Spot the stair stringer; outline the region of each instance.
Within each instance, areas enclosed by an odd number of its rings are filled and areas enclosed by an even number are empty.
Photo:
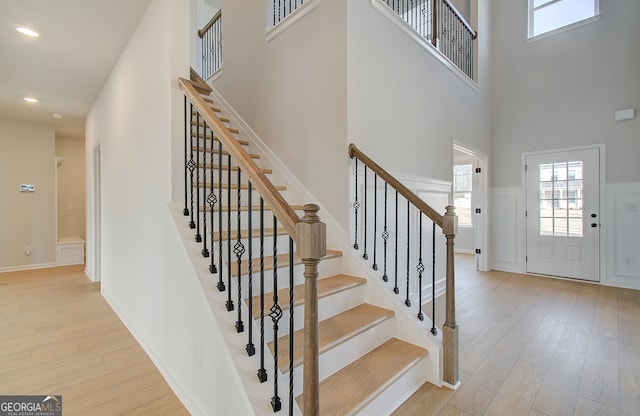
[[[413,309],[407,308],[388,287],[384,285],[380,278],[360,257],[349,243],[349,234],[330,213],[297,178],[286,165],[274,153],[223,97],[211,82],[208,83],[212,88],[211,96],[248,139],[262,157],[278,176],[278,181],[287,186],[288,191],[301,197],[301,201],[315,201],[320,207],[319,215],[327,227],[327,246],[343,252],[343,256],[341,260],[342,268],[342,273],[365,277],[368,281],[365,297],[366,301],[375,305],[393,310],[396,314],[397,325],[395,325],[393,336],[411,343],[424,347],[429,353],[425,359],[426,380],[439,387],[443,385],[442,366],[442,342],[441,329],[435,337],[430,333],[431,323],[430,317],[426,316],[424,321],[419,321],[413,313]],[[345,141],[345,156],[346,154],[346,139]]]

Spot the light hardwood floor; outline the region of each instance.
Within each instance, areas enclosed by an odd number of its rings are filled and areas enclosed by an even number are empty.
[[[149,358],[101,296],[99,283],[93,283],[83,274],[83,265],[57,268],[0,274],[0,394],[41,395],[62,395],[63,414],[67,416],[78,415],[188,415],[187,411],[172,391]]]
[[[426,385],[396,412],[394,416],[459,416],[466,415],[517,416],[584,416],[601,415],[640,416],[640,292],[572,281],[500,272],[479,273],[473,269],[473,256],[456,254],[457,322],[459,326],[461,387],[457,391]],[[442,324],[444,309],[439,308],[437,320]],[[424,308],[431,310],[430,304]]]

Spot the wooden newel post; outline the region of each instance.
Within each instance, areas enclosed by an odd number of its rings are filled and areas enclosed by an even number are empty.
[[[457,229],[457,217],[455,214],[453,206],[447,206],[445,215],[442,218],[442,231],[446,238],[446,303],[445,322],[443,328],[443,378],[445,382],[452,386],[456,386],[459,381],[458,356],[458,329],[455,318],[455,284],[454,261],[454,240]]]
[[[304,208],[305,215],[296,226],[297,238],[297,251],[305,267],[304,273],[305,281],[304,339],[303,390],[303,415],[308,416],[319,416],[319,389],[318,314],[317,286],[318,274],[318,266],[320,259],[326,255],[326,226],[317,215],[319,208],[316,204],[306,204]]]

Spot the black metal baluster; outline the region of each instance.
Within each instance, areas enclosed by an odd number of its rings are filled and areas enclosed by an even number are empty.
[[[199,130],[200,124],[200,114],[196,112],[196,140],[197,144],[196,159],[196,182],[195,186],[196,192],[196,205],[197,209],[196,224],[196,230],[195,241],[199,243],[203,240],[200,233],[200,173],[200,151],[201,153],[200,142]]]
[[[193,151],[194,151],[192,126],[193,120],[193,103],[190,107],[191,113],[189,127],[190,149],[190,158],[187,166],[190,172],[190,181],[189,185],[190,193],[190,217],[189,228],[193,230],[196,226],[194,220],[194,197],[193,186],[194,170],[197,166],[194,160],[194,156]]]
[[[373,270],[378,270],[377,259],[377,179],[378,175],[374,173],[374,202],[373,207],[374,205],[373,228],[373,264],[372,266]]]
[[[188,142],[188,133],[191,129],[190,125],[190,121],[187,116],[187,98],[185,94],[184,99],[184,162],[184,203],[183,216],[189,216],[188,199]]]
[[[422,311],[422,289],[423,291],[422,282],[422,275],[425,269],[424,265],[422,261],[422,236],[423,232],[422,227],[422,218],[423,216],[421,212],[419,212],[419,257],[418,264],[416,268],[418,272],[419,288],[419,309],[417,317],[420,321],[424,321],[424,315]]]
[[[253,341],[253,327],[252,323],[253,317],[253,261],[252,252],[253,240],[252,217],[252,183],[247,180],[248,194],[248,217],[247,221],[248,233],[247,237],[248,239],[248,314],[248,343],[246,347],[247,354],[252,357],[255,353],[255,347]]]
[[[384,247],[383,245],[383,257],[384,255],[383,264],[383,275],[382,280],[386,282],[388,281],[387,270],[387,242],[389,235],[387,227],[387,194],[388,184],[385,180],[384,193],[384,227],[382,235]]]
[[[207,183],[207,154],[206,150],[207,136],[207,126],[206,121],[203,120],[204,126],[204,137],[203,144],[204,142],[203,155],[203,177],[202,190],[204,203],[207,204],[211,209],[211,204],[209,203]],[[203,232],[204,238],[202,239],[203,247],[201,252],[202,256],[206,258],[210,255],[207,244],[208,237],[207,230],[207,220],[206,205],[203,205]],[[213,153],[213,142],[212,140],[210,153]]]
[[[359,249],[358,242],[358,211],[359,207],[358,196],[359,191],[358,186],[358,160],[356,157],[355,162],[355,200],[353,204],[353,207],[355,211],[355,216],[354,214],[355,221],[354,242],[353,247],[357,250]],[[186,193],[185,196],[186,199]],[[186,154],[185,157],[186,159]]]
[[[407,244],[406,267],[406,294],[405,305],[410,308],[411,302],[409,298],[410,284],[410,202],[411,201],[407,200]]]
[[[226,304],[227,311],[233,311],[234,307],[232,299],[231,289],[232,285],[231,266],[231,215],[232,211],[231,200],[231,155],[228,153],[227,162],[227,266],[227,286],[229,287],[228,294],[228,298]],[[238,205],[237,210],[242,209]]]
[[[237,302],[238,306],[237,311],[237,319],[235,326],[237,333],[240,333],[244,331],[244,325],[242,319],[242,310],[241,306],[242,302],[242,257],[245,252],[245,248],[242,242],[241,223],[241,208],[240,210],[241,202],[241,170],[238,166],[237,177],[237,204],[238,208],[237,211],[237,241],[233,250],[237,260]],[[229,184],[229,189],[231,188],[231,184]]]
[[[223,262],[223,203],[222,180],[223,177],[222,172],[223,159],[222,158],[222,145],[221,141],[218,141],[218,197],[219,201],[218,208],[218,256],[219,264],[222,269]],[[218,276],[217,288],[221,292],[225,290],[225,285],[223,281],[223,274],[221,270]]]
[[[218,201],[218,199],[214,192],[215,188],[214,181],[214,171],[215,167],[214,162],[214,152],[213,131],[212,133],[212,138],[210,158],[210,192],[207,198],[208,203],[210,208],[211,236],[211,262],[209,268],[210,273],[214,274],[217,273],[217,268],[215,262],[215,256],[213,252],[214,248],[215,223],[214,218],[215,220],[215,206]],[[220,228],[218,232],[221,232]]]
[[[282,310],[278,302],[278,283],[277,278],[278,264],[278,239],[274,237],[273,242],[273,305],[270,309],[270,313],[269,314],[273,322],[274,340],[273,339],[274,347],[274,395],[271,400],[272,409],[276,412],[281,410],[281,400],[278,394],[278,323],[282,316]],[[273,219],[273,224],[274,236],[277,229],[277,219],[274,214]]]
[[[436,317],[435,313],[436,309],[436,296],[435,298],[436,288],[435,289],[436,281],[435,277],[436,269],[436,225],[433,221],[432,232],[432,325],[431,332],[433,335],[437,335],[437,330],[435,321]]]
[[[289,312],[290,321],[289,319],[289,415],[293,416],[293,401],[294,397],[293,393],[294,383],[293,373],[294,353],[294,284],[294,244],[293,239],[289,236]],[[277,234],[274,234],[274,238],[277,238]]]
[[[264,365],[265,351],[264,322],[264,266],[264,201],[262,197],[260,197],[260,216],[259,220],[260,226],[260,238],[259,236],[260,244],[260,367],[257,374],[260,383],[263,383],[267,381],[267,372]]]
[[[393,291],[395,294],[399,294],[398,279],[399,275],[398,274],[398,261],[399,257],[398,248],[398,237],[399,233],[398,222],[399,213],[398,208],[398,192],[396,189],[395,196],[395,250],[394,273],[395,277],[394,278],[394,287]]]
[[[364,245],[363,249],[364,251],[363,255],[363,259],[368,260],[367,247],[367,219],[368,215],[367,208],[367,196],[368,192],[367,185],[367,167],[365,164],[364,169],[364,204],[363,211],[364,209],[363,228],[363,241]]]

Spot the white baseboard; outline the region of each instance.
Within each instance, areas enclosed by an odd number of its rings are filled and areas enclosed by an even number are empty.
[[[56,267],[56,262],[48,263],[35,264],[16,266],[0,267],[0,273],[11,272],[31,270],[47,268]]]

